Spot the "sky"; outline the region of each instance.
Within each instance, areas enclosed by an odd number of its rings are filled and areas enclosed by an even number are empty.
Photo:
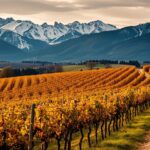
[[[97,20],[100,20],[106,23],[112,24],[115,25],[120,28],[126,26],[135,25],[147,22],[150,22],[150,0],[0,0],[0,17],[3,18],[12,17],[16,19],[23,20],[30,20],[36,23],[41,24],[45,22],[49,23],[50,24],[54,24],[55,21],[64,23],[65,24],[75,21],[86,22]]]

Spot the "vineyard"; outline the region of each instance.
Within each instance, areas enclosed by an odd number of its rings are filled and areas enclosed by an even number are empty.
[[[103,140],[113,132],[118,130],[134,118],[138,114],[146,109],[150,106],[150,79],[148,67],[143,68],[142,72],[134,67],[127,67],[123,68],[118,68],[102,69],[90,71],[85,71],[62,73],[47,74],[21,77],[5,78],[0,79],[0,149],[32,150],[37,144],[41,150],[47,150],[51,144],[56,143],[56,147],[54,149],[72,150],[72,138],[74,134],[79,133],[80,135],[78,142],[80,150],[82,149],[82,143],[85,136],[87,137],[87,142],[89,149],[92,147],[91,138],[91,130],[94,130],[95,136],[95,143],[98,144],[98,135],[100,130],[101,141]],[[29,135],[29,128],[33,128],[32,134]],[[33,113],[31,117],[31,104]],[[31,119],[34,123],[31,127]],[[87,129],[87,133],[83,131]]]
[[[144,71],[150,74],[150,65],[147,65],[143,67]]]

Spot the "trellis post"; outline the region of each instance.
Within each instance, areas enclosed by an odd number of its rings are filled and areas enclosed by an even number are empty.
[[[32,150],[33,148],[33,132],[34,122],[35,112],[34,108],[35,110],[35,104],[32,104],[31,109],[31,116],[30,123],[29,136],[29,141],[28,150]]]

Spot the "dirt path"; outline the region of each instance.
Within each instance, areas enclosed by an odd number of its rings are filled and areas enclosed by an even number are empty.
[[[150,150],[150,130],[148,134],[145,138],[145,139],[144,143],[141,144],[139,148],[139,150]]]

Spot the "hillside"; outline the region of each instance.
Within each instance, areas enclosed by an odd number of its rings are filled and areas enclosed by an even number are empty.
[[[98,149],[103,145],[103,149],[111,148],[115,148],[115,150],[123,150],[128,144],[128,149],[131,150],[136,147],[137,142],[142,141],[141,136],[143,138],[149,128],[149,116],[142,112],[148,111],[150,95],[150,75],[145,73],[145,69],[149,68],[149,66],[144,69],[139,70],[134,67],[115,68],[73,72],[36,75],[20,77],[4,78],[0,79],[0,108],[2,115],[0,115],[0,133],[7,134],[4,140],[2,135],[0,137],[0,141],[5,141],[0,143],[0,149],[4,149],[4,146],[14,150],[14,147],[21,147],[20,150],[26,150],[30,143],[36,150],[46,145],[46,150],[50,147],[52,150],[61,149],[61,147],[69,147],[69,149],[78,149],[82,150],[87,149],[95,149],[95,145]],[[118,137],[119,136],[122,142],[118,142],[114,137]],[[115,144],[108,145],[104,142],[110,143],[111,141],[116,143]],[[134,131],[130,127],[137,127]],[[113,134],[112,139],[107,138]],[[28,137],[33,135],[33,138],[28,139]],[[83,138],[85,134],[87,138]],[[128,129],[125,128],[129,125]]]
[[[77,92],[83,90],[85,93],[89,91],[93,91],[93,92],[98,89],[101,90],[108,90],[114,88],[133,87],[137,87],[144,86],[150,84],[150,79],[148,75],[148,77],[142,72],[138,70],[134,67],[121,67],[123,68],[102,69],[90,71],[85,71],[71,72],[51,74],[37,75],[21,77],[4,78],[0,79],[0,97],[5,99],[6,100],[10,98],[13,99],[19,99],[19,100],[28,98],[31,100],[37,97],[42,97],[40,98],[44,99],[48,96],[53,97],[60,95],[60,97],[62,93],[67,93],[73,89]],[[83,80],[79,80],[83,78],[85,79]],[[46,97],[44,96],[47,95]]]
[[[21,50],[12,45],[8,44],[8,43],[1,40],[0,41],[0,60],[9,61],[10,60],[14,60],[14,61],[18,59],[24,58],[26,55],[24,52],[20,51]]]
[[[77,39],[71,40],[44,50],[43,49],[42,53],[40,52],[37,54],[37,59],[48,60],[55,61],[53,62],[60,61],[69,61],[74,62],[83,60],[94,59],[113,59],[128,60],[132,59],[143,60],[149,60],[150,50],[149,51],[150,44],[149,39],[150,41],[150,34],[145,34],[141,36],[135,37],[135,35],[127,37],[126,34],[121,34],[119,33],[123,31],[121,30],[117,30],[119,31],[114,31],[104,32],[100,34],[95,34],[87,36],[83,36]],[[38,56],[39,54],[40,56],[39,58]]]

